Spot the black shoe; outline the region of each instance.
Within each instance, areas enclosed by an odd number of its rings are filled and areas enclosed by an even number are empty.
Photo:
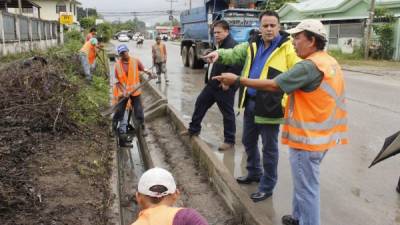
[[[272,193],[256,192],[257,193],[252,193],[250,196],[250,197],[253,201],[254,202],[258,202],[266,199],[270,197],[271,195],[272,197]]]
[[[282,224],[285,225],[299,225],[299,220],[294,219],[291,215],[286,215],[282,217]]]
[[[400,195],[400,185],[398,185],[396,189],[396,190]]]
[[[160,81],[156,81],[156,84],[160,84],[162,82]]]
[[[246,176],[244,176],[236,178],[237,182],[240,184],[251,184],[253,182],[259,182],[260,180],[260,178],[254,178]]]

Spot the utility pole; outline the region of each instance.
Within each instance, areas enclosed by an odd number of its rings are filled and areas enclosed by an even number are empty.
[[[22,15],[22,5],[21,0],[18,0],[18,4],[19,14]]]
[[[167,0],[165,1],[170,2],[169,18],[170,22],[170,34],[169,34],[171,37],[173,19],[173,11],[172,6],[173,2],[177,2],[179,0]]]
[[[192,7],[192,0],[189,0],[189,8],[191,11]]]
[[[364,38],[364,59],[368,59],[369,53],[370,37],[371,35],[372,25],[374,17],[375,4],[375,0],[371,0],[371,4],[369,12],[369,17],[366,21],[366,28]]]

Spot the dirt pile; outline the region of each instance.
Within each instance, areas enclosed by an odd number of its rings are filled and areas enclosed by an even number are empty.
[[[0,70],[0,93],[2,97],[0,101],[0,224],[108,224],[107,210],[113,198],[110,193],[108,180],[110,175],[111,151],[113,144],[107,133],[107,128],[99,126],[83,126],[77,123],[72,116],[77,114],[76,109],[72,106],[80,87],[69,80],[66,76],[67,71],[79,71],[79,65],[74,57],[61,59],[53,59],[47,62],[40,59],[15,62]]]

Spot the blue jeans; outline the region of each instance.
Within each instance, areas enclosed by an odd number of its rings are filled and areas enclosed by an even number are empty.
[[[118,109],[114,116],[115,118],[119,123],[119,125],[118,129],[120,133],[126,133],[127,131],[128,126],[129,122],[128,120],[129,116],[129,111],[124,108],[119,108],[121,109]],[[133,106],[133,113],[135,117],[135,118],[139,125],[143,125],[144,121],[144,115],[140,95],[138,96],[130,96],[131,101]]]
[[[277,169],[279,156],[278,147],[278,137],[280,124],[257,124],[254,122],[255,116],[254,112],[255,102],[249,99],[246,105],[244,115],[244,122],[242,142],[245,148],[247,155],[247,166],[248,176],[254,178],[261,177],[258,189],[261,192],[272,194],[274,188],[277,182]],[[263,168],[261,167],[260,158],[260,154],[258,146],[258,140],[260,134],[262,140]]]
[[[327,152],[314,152],[297,149],[289,148],[289,155],[292,173],[293,183],[294,187],[292,205],[293,209],[292,216],[300,222],[300,225],[320,225],[320,183],[319,179],[320,169],[320,164],[326,153]]]
[[[92,80],[91,69],[91,65],[89,63],[88,57],[85,53],[81,52],[79,54],[79,59],[80,57],[81,64],[83,68],[84,72],[85,75],[87,80]]]

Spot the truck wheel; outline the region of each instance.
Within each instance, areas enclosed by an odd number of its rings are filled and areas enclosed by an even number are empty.
[[[188,47],[184,46],[183,48],[182,46],[181,54],[182,62],[185,67],[188,67],[189,66],[188,53]]]
[[[191,47],[189,51],[188,57],[189,65],[190,68],[195,69],[201,68],[205,65],[204,64],[203,60],[200,59],[200,61],[197,57],[196,52],[194,47]]]

